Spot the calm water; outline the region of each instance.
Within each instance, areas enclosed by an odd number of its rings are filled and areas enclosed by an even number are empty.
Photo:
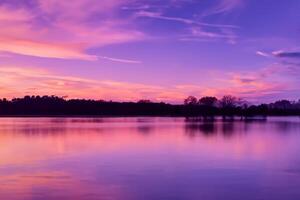
[[[105,200],[163,200],[167,199],[184,200],[252,200],[256,199],[267,200],[300,200],[300,118],[272,118],[247,121],[197,120],[187,120],[183,118],[92,118],[88,119],[74,118],[1,118],[0,123],[0,199],[7,200],[57,200],[61,199],[66,200],[96,199]]]

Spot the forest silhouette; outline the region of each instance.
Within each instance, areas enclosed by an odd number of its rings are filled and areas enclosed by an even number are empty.
[[[26,96],[22,98],[15,98],[10,100],[4,99],[0,99],[0,116],[246,116],[244,117],[253,116],[300,115],[300,101],[295,101],[281,100],[268,104],[252,105],[243,100],[237,98],[233,96],[227,95],[220,99],[213,97],[203,97],[199,99],[193,96],[190,96],[185,99],[182,104],[170,104],[162,102],[158,103],[147,100],[141,100],[137,102],[118,102],[99,100],[73,99],[65,99],[61,97],[53,96]]]

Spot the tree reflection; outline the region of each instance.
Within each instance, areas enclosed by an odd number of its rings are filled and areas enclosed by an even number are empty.
[[[150,125],[141,125],[137,126],[137,128],[138,132],[144,135],[148,135],[152,133],[154,129],[153,125],[149,124]]]
[[[194,137],[198,135],[199,133],[204,135],[208,137],[217,134],[217,129],[214,117],[202,117],[200,118],[186,118],[185,121],[185,128],[186,134],[190,136],[190,137]]]
[[[249,132],[254,125],[263,124],[267,122],[267,118],[265,117],[250,118],[250,117],[237,118],[229,116],[225,117],[193,117],[185,118],[185,132],[189,137],[202,136],[209,137],[218,135],[222,135],[224,137],[228,138],[241,133],[245,133]]]

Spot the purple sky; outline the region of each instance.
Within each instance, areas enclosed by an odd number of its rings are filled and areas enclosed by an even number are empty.
[[[220,97],[227,94],[235,95],[253,102],[268,102],[283,98],[295,100],[300,98],[300,0],[277,1],[271,0],[128,0],[74,0],[70,1],[54,0],[0,0],[0,96],[9,98],[27,95],[50,95],[67,96],[71,98],[90,98],[110,100],[127,100],[150,99],[154,101],[181,102],[188,95],[200,96],[209,95]]]

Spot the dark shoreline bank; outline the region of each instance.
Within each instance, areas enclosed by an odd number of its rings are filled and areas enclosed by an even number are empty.
[[[243,104],[237,101],[231,96],[224,97],[221,101],[213,97],[207,97],[203,98],[198,101],[195,101],[194,97],[189,97],[182,105],[174,105],[162,102],[160,103],[156,103],[144,100],[137,102],[119,102],[96,100],[73,99],[68,100],[54,96],[27,96],[23,98],[13,99],[12,100],[0,99],[0,117],[84,117],[205,117],[203,118],[218,117],[231,118],[235,116],[243,118],[249,118],[258,116],[262,117],[273,116],[300,116],[300,102],[291,102],[284,100],[269,104],[253,105]]]
[[[3,118],[139,118],[137,117],[144,118],[181,118],[202,119],[207,120],[216,118],[231,119],[241,120],[254,119],[264,119],[270,117],[299,117],[300,119],[300,115],[264,115],[244,116],[234,115],[230,116],[216,115],[209,115],[211,116],[205,115],[197,115],[193,116],[183,115],[0,115],[0,119]]]

